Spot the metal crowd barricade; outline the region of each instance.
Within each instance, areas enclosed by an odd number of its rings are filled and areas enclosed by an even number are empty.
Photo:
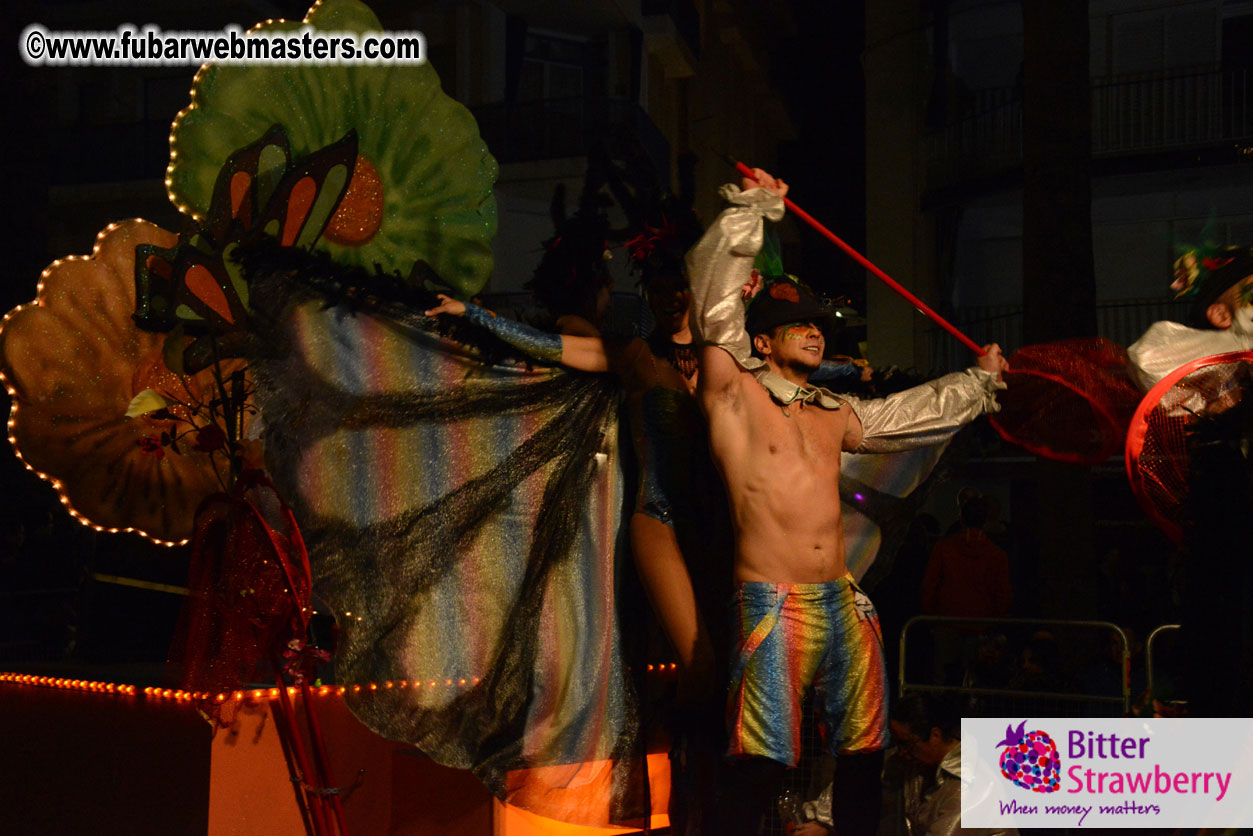
[[[1149,694],[1156,695],[1157,691],[1155,687],[1155,671],[1154,652],[1155,644],[1168,633],[1173,633],[1181,629],[1181,624],[1163,624],[1151,631],[1146,640],[1145,651],[1147,686]]]
[[[1127,715],[1131,712],[1130,647],[1126,633],[1117,625],[1110,622],[995,618],[960,618],[936,616],[915,616],[902,627],[899,647],[898,680],[900,694],[912,692],[946,693],[971,698],[963,713],[973,710],[986,716],[1004,716],[1028,713],[1037,716],[1058,716]],[[986,684],[970,671],[967,639],[961,662],[961,684],[909,680],[910,672],[917,674],[917,638],[911,644],[911,630],[929,624],[934,639],[936,626],[949,636],[964,636],[976,641],[978,636],[1003,635],[1008,648],[1011,636],[1019,637],[1019,647],[1027,647],[1044,630],[1054,640],[1061,634],[1072,639],[1073,651],[1067,655],[1058,641],[1056,647],[1059,661],[1070,664],[1087,663],[1084,674],[1094,674],[1094,678],[1108,677],[1109,688],[1092,689],[1089,676],[1073,678],[1060,671],[1053,672],[1060,687],[1052,690],[1033,690],[1013,686],[1013,682]],[[1112,644],[1102,646],[1093,643],[1099,632],[1118,640],[1117,659]]]

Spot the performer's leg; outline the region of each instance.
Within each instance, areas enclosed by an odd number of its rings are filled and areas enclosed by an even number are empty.
[[[827,732],[828,751],[838,756],[834,781],[832,814],[836,830],[842,836],[873,836],[877,832],[881,808],[881,775],[884,749],[887,743],[887,686],[881,634],[877,614],[869,600],[849,579],[847,587],[831,602],[833,630],[828,654],[815,682]]]
[[[885,753],[881,750],[876,752],[841,754],[837,760],[832,789],[832,816],[836,834],[843,836],[874,836],[878,831],[882,805],[882,773]]]
[[[725,763],[722,770],[723,779],[719,800],[719,817],[717,833],[732,836],[759,836],[763,816],[773,814],[773,802],[780,792],[785,766],[777,761],[760,757],[752,757]]]
[[[718,767],[723,743],[720,701],[715,698],[714,654],[707,629],[697,607],[693,585],[673,529],[668,525],[643,513],[634,514],[630,523],[631,544],[637,572],[655,613],[676,652],[679,666],[678,700],[671,718],[671,776],[669,814],[672,833],[678,836],[712,832]]]
[[[793,767],[798,763],[801,747],[802,697],[823,657],[828,617],[821,605],[815,605],[813,590],[823,585],[784,584],[749,582],[740,584],[733,606],[737,640],[730,659],[731,673],[727,704],[728,755],[733,758],[765,757]]]
[[[732,674],[727,707],[729,753],[737,762],[723,768],[727,776],[722,789],[724,833],[756,833],[762,815],[769,813],[780,786],[782,768],[796,765],[800,756],[801,692],[813,681],[824,654],[831,628],[826,600],[830,594],[829,584],[741,583],[733,607],[737,638],[731,661]]]
[[[630,520],[631,545],[637,572],[664,631],[676,651],[679,668],[680,703],[687,704],[699,703],[712,692],[714,667],[712,646],[708,631],[699,614],[692,583],[674,531],[669,525],[643,513],[635,513]]]

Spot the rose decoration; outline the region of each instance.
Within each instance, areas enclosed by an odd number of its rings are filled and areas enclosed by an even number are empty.
[[[222,489],[220,455],[197,449],[197,436],[209,423],[193,414],[192,405],[203,402],[215,386],[213,369],[187,378],[173,374],[162,360],[165,335],[138,330],[132,318],[135,308],[135,254],[137,246],[173,247],[177,236],[143,220],[131,220],[112,225],[99,234],[92,256],[60,259],[44,270],[35,302],[9,312],[0,331],[0,369],[13,401],[9,437],[26,465],[51,481],[72,515],[99,530],[133,531],[170,546],[189,537],[196,508],[205,497]],[[178,436],[190,433],[187,443],[177,444]],[[238,364],[218,371],[238,371]]]
[[[770,285],[769,294],[772,298],[796,303],[800,302],[799,291],[795,285],[787,281],[776,281]]]
[[[215,179],[230,155],[278,124],[284,127],[297,160],[356,131],[359,155],[345,196],[315,248],[326,251],[339,263],[408,276],[422,260],[457,294],[467,297],[482,289],[492,270],[491,242],[496,230],[496,208],[492,190],[498,170],[468,110],[445,94],[431,65],[365,64],[328,64],[276,65],[204,65],[193,82],[191,104],[179,114],[173,126],[167,184],[170,197],[181,210],[201,220],[209,210]],[[255,28],[266,31],[296,31],[306,23],[321,31],[379,33],[383,28],[371,10],[356,0],[325,0],[314,5],[303,22],[269,21]]]

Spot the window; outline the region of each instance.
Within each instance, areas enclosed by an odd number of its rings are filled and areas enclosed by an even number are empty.
[[[563,98],[577,98],[583,96],[587,47],[583,42],[531,32],[526,35],[525,51],[520,72],[517,101],[533,101]]]

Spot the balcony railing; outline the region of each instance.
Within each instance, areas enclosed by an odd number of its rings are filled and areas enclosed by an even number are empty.
[[[1248,138],[1253,132],[1253,121],[1250,117],[1247,70],[1230,72],[1203,72],[1171,77],[1147,77],[1096,83],[1092,88],[1093,154],[1102,155],[1195,147]]]
[[[1159,75],[1094,81],[1091,88],[1092,154],[1096,158],[1205,147],[1245,141],[1253,137],[1253,122],[1248,71],[1210,71],[1168,76]],[[1022,164],[1022,104],[1016,90],[984,91],[972,105],[974,113],[926,137],[929,185],[933,189],[1014,169]]]
[[[1097,304],[1098,335],[1126,347],[1137,340],[1152,323],[1163,320],[1184,321],[1190,303],[1151,298],[1104,301]],[[948,319],[980,346],[995,341],[1008,353],[1023,346],[1023,310],[1021,305],[968,307],[955,310]],[[938,327],[927,331],[927,346],[932,370],[947,371],[962,368],[970,364],[970,352]]]
[[[595,142],[625,135],[638,141],[668,183],[669,143],[643,109],[635,102],[617,99],[581,97],[483,105],[473,109],[481,134],[495,157],[502,163],[511,163],[584,156]]]

